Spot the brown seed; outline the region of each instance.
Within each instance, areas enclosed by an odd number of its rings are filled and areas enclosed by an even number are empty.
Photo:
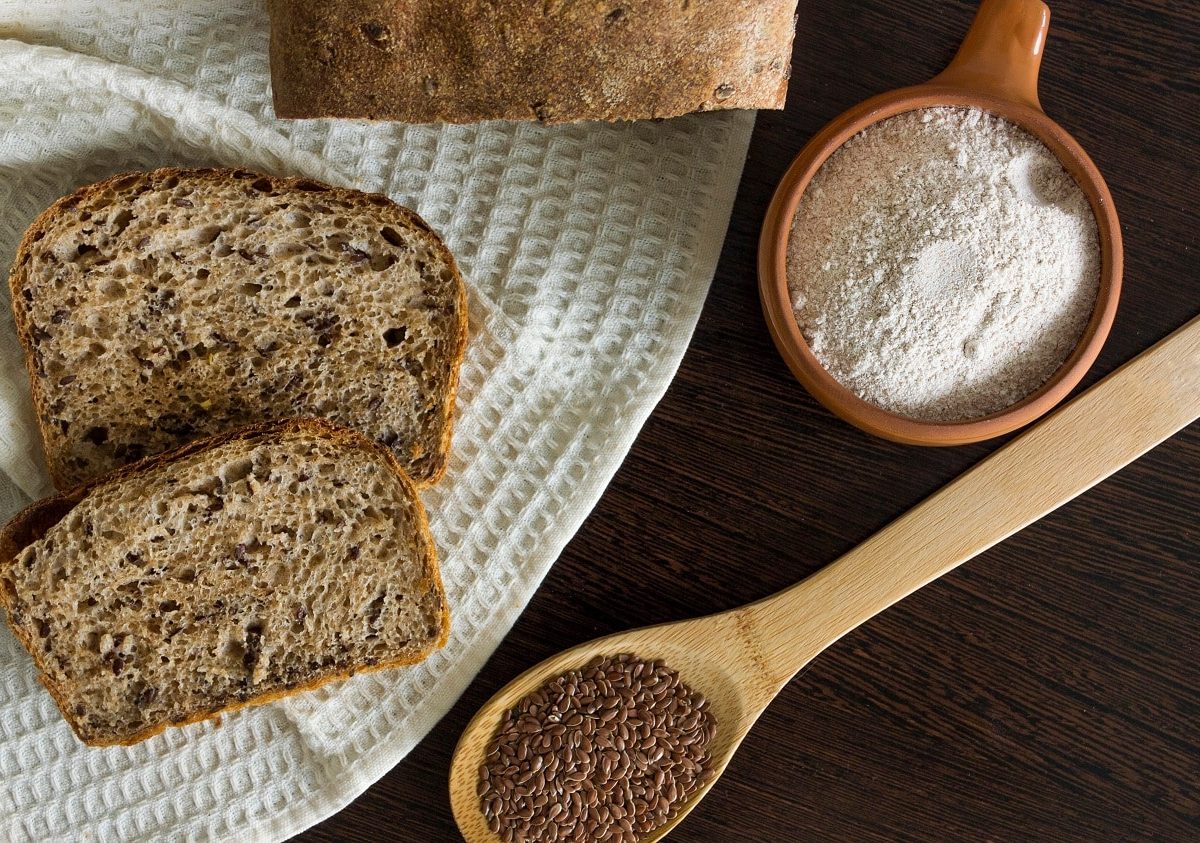
[[[715,732],[711,715],[703,710],[704,701],[664,665],[625,654],[593,660],[584,670],[569,672],[547,683],[505,714],[482,767],[477,792],[488,824],[501,839],[525,843],[553,843],[557,841],[635,841],[676,814],[679,801],[699,788],[707,774],[708,748]]]

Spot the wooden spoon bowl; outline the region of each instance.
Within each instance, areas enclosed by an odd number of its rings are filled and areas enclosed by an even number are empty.
[[[877,436],[904,443],[926,445],[956,445],[988,439],[1022,427],[1049,411],[1069,394],[1092,365],[1108,335],[1116,311],[1123,272],[1123,249],[1119,221],[1104,178],[1080,145],[1041,110],[1036,85],[1049,24],[1050,10],[1041,0],[984,0],[960,49],[946,70],[925,84],[899,89],[871,98],[834,119],[807,144],[784,175],[766,214],[759,250],[760,297],[771,335],[789,368],[814,397],[841,418]],[[848,140],[874,123],[908,111],[937,106],[978,107],[1019,125],[1044,142],[1086,194],[1097,221],[1102,255],[1101,277],[1093,314],[1073,353],[1038,390],[1008,408],[982,418],[946,423],[917,421],[869,404],[834,379],[815,358],[796,322],[788,289],[786,263],[792,221],[805,190],[822,164]]]
[[[466,840],[496,842],[481,812],[476,787],[489,745],[506,713],[549,679],[584,666],[594,657],[630,653],[646,658],[660,658],[693,689],[705,695],[718,726],[710,748],[711,768],[715,771],[680,809],[673,821],[639,840],[650,841],[660,840],[701,799],[723,771],[747,732],[782,684],[774,677],[760,677],[748,669],[743,659],[722,659],[717,643],[721,637],[737,641],[737,618],[733,612],[710,617],[631,630],[581,644],[552,656],[521,674],[494,696],[477,712],[462,734],[452,764],[450,783],[452,809]]]
[[[455,819],[468,843],[497,843],[501,839],[490,831],[476,792],[486,752],[508,710],[551,678],[585,665],[593,657],[632,653],[644,659],[661,658],[684,682],[708,698],[717,728],[711,748],[711,776],[667,824],[639,839],[653,842],[665,836],[709,791],[758,717],[791,677],[832,643],[889,606],[1091,487],[1200,416],[1200,321],[1199,317],[956,480],[831,565],[775,596],[715,615],[623,632],[573,647],[524,672],[490,699],[464,729],[451,763],[450,794]]]

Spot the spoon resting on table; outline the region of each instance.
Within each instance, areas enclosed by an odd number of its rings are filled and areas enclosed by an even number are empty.
[[[628,653],[665,662],[687,685],[707,698],[716,724],[706,779],[664,824],[643,835],[623,839],[659,841],[700,801],[719,777],[753,724],[788,681],[827,647],[888,607],[1090,488],[1200,417],[1200,316],[977,465],[833,563],[790,588],[754,603],[710,616],[622,632],[572,647],[528,669],[493,696],[467,725],[456,748],[450,771],[450,796],[455,819],[468,843],[494,843],[503,839],[489,828],[478,794],[481,767],[503,718],[524,698],[553,678],[584,667],[591,659]]]

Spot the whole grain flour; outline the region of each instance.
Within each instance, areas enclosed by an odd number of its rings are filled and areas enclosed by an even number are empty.
[[[1069,357],[1090,318],[1098,288],[1101,259],[1096,220],[1082,191],[1043,142],[1011,122],[977,109],[931,108],[902,114],[869,127],[844,145],[821,167],[804,193],[792,225],[786,268],[796,319],[813,353],[835,379],[870,403],[911,418],[927,421],[955,421],[980,417],[1006,408],[1037,389]]]

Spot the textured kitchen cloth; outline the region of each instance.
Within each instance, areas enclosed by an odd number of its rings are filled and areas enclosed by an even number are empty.
[[[303,175],[386,194],[420,212],[448,241],[469,281],[472,335],[464,367],[452,458],[445,481],[425,495],[452,608],[454,629],[448,646],[420,667],[357,677],[339,686],[167,733],[130,748],[86,749],[72,736],[7,628],[0,630],[0,841],[282,840],[337,811],[398,762],[444,714],[504,636],[561,550],[598,499],[678,365],[701,308],[724,235],[754,116],[747,113],[711,113],[660,123],[543,127],[535,124],[417,127],[322,121],[276,122],[270,113],[266,13],[254,0],[68,0],[0,0],[0,264],[7,268],[23,230],[53,199],[113,172],[166,165],[230,165]],[[49,491],[5,289],[0,332],[0,516]]]

